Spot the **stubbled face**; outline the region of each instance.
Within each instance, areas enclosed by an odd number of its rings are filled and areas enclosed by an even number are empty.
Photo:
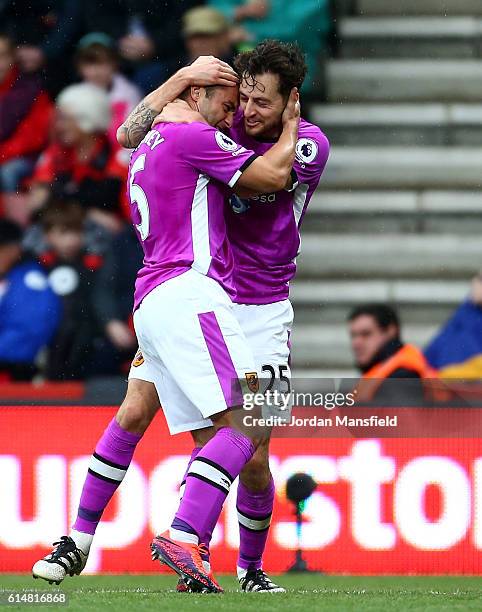
[[[349,328],[350,338],[352,351],[357,365],[361,368],[363,368],[370,364],[373,359],[380,349],[390,340],[396,337],[398,332],[397,328],[392,325],[386,329],[382,329],[372,315],[361,315],[349,323]]]
[[[109,62],[99,62],[97,63],[88,63],[80,64],[79,69],[79,73],[84,80],[104,89],[108,89],[111,86],[115,71],[115,68],[113,64]]]
[[[275,138],[279,136],[282,130],[281,118],[286,104],[286,101],[279,91],[279,76],[269,73],[255,75],[255,80],[253,81],[248,78],[243,78],[240,86],[240,105],[244,114],[244,126],[247,134],[252,137],[256,137]]]
[[[0,37],[0,83],[4,80],[6,76],[14,64],[14,59],[13,50],[9,43],[6,39]]]
[[[238,87],[216,87],[208,97],[206,94],[206,90],[203,88],[200,89],[200,97],[197,103],[200,112],[210,125],[224,131],[231,127],[233,122],[233,118],[238,106],[238,96],[239,92]]]
[[[47,232],[46,233],[46,239],[50,247],[64,260],[71,260],[77,257],[83,247],[83,233],[69,229],[64,229],[60,227],[54,227]]]
[[[74,118],[64,111],[57,108],[54,127],[56,138],[63,144],[67,146],[76,146],[81,140],[84,133],[82,131]]]

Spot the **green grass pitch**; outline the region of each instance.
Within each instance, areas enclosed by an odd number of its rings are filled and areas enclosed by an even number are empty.
[[[384,611],[451,611],[482,610],[482,579],[474,577],[360,577],[328,576],[319,574],[278,576],[278,581],[289,591],[285,594],[245,594],[236,592],[237,584],[234,576],[220,576],[219,580],[227,593],[220,595],[205,595],[179,594],[174,591],[175,577],[166,575],[83,576],[67,579],[58,587],[53,587],[40,580],[33,580],[30,576],[0,575],[0,590],[21,590],[25,589],[63,591],[69,595],[69,607],[58,605],[44,605],[0,606],[2,610],[16,610],[37,609],[75,612],[132,611],[136,612],[165,610],[194,611],[228,611],[257,612],[287,610],[291,612],[334,611],[347,612]]]

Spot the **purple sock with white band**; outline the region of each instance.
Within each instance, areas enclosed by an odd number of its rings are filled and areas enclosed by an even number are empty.
[[[240,536],[239,554],[237,566],[246,570],[250,568],[258,569],[262,567],[262,557],[268,536],[274,501],[275,489],[272,477],[266,490],[258,492],[252,491],[245,487],[242,482],[239,482],[237,494],[237,508]]]
[[[186,480],[185,490],[171,528],[179,530],[179,525],[188,525],[191,529],[181,528],[180,531],[185,531],[200,537],[207,533],[212,533],[221,512],[223,504],[233,481],[237,477],[244,466],[251,458],[255,450],[252,441],[245,435],[231,428],[221,428],[215,435],[201,450],[191,465]]]
[[[72,528],[76,531],[93,535],[96,529],[105,508],[122,481],[131,462],[136,446],[143,435],[131,433],[122,429],[114,418],[107,427],[99,441],[91,458],[87,476],[83,487],[79,505],[77,518]]]

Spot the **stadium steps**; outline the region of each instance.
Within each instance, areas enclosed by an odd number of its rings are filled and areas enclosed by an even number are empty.
[[[482,16],[482,3],[478,0],[373,0],[356,0],[356,6],[358,14],[369,16],[398,15],[413,15],[417,16],[426,15],[452,16],[465,15],[471,16],[476,15]]]
[[[333,145],[364,146],[384,146],[388,145],[401,146],[482,146],[482,104],[453,104],[413,103],[411,104],[371,104],[315,105],[311,110],[311,120],[321,126]]]
[[[481,45],[482,19],[473,17],[441,17],[404,17],[342,18],[339,28],[339,35],[343,42],[341,49],[342,57],[357,57],[362,56],[374,58],[378,57],[449,58],[480,58]]]
[[[403,338],[423,347],[469,291],[471,277],[482,267],[482,187],[482,25],[482,0],[353,0],[341,19],[338,33],[341,44],[337,58],[327,63],[328,105],[313,107],[311,117],[325,131],[333,144],[330,162],[304,222],[298,278],[292,286],[296,320],[293,336],[293,372],[321,374],[354,373],[345,318],[353,307],[363,302],[384,301],[397,305],[401,315]]]
[[[482,98],[482,60],[468,60],[378,59],[360,60],[332,60],[328,62],[327,73],[329,84],[328,99],[333,102],[386,101],[418,101],[479,102]]]
[[[329,191],[319,190],[314,196],[303,227],[303,234],[356,232],[365,233],[387,232],[392,233],[441,233],[478,234],[482,233],[482,198],[480,192],[467,190],[463,191],[400,191],[390,190],[368,191],[351,190]]]
[[[438,147],[361,147],[332,147],[329,163],[323,178],[323,188],[356,189],[435,189],[446,188],[479,189],[482,185],[482,148]]]
[[[307,234],[303,236],[301,254],[298,260],[299,267],[298,276],[309,278],[330,278],[339,280],[385,278],[430,278],[465,279],[469,280],[479,269],[482,261],[482,241],[478,235],[412,234],[390,234],[384,233],[370,234],[343,234]]]
[[[437,303],[451,306],[463,300],[468,290],[466,281],[410,280],[388,278],[379,280],[366,281],[354,280],[347,281],[331,280],[325,280],[315,283],[301,280],[294,284],[291,294],[293,302],[298,306],[319,306],[342,305],[350,307],[354,307],[369,294],[372,300],[381,302],[388,301],[411,306]]]
[[[301,279],[293,284],[291,295],[296,314],[296,320],[305,323],[314,324],[322,322],[327,325],[343,323],[353,308],[365,301],[384,302],[396,304],[401,316],[402,321],[408,321],[414,324],[440,324],[448,318],[454,309],[467,295],[469,288],[466,280],[434,280],[393,278],[389,277],[380,279],[339,281],[328,278],[315,281]]]

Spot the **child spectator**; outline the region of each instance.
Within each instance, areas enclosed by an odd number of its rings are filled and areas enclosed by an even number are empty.
[[[140,102],[141,97],[140,90],[118,71],[118,58],[114,45],[114,41],[104,33],[92,33],[83,37],[79,42],[76,57],[76,63],[78,71],[83,81],[97,86],[106,91],[109,97],[111,112],[111,121],[108,130],[109,142],[114,149],[118,148],[127,157],[124,161],[128,163],[129,153],[119,147],[116,137],[117,128],[121,125],[135,106]]]
[[[84,236],[84,212],[79,205],[69,202],[54,202],[42,212],[42,223],[47,249],[40,257],[41,262],[47,271],[50,285],[63,304],[63,314],[57,332],[52,342],[48,357],[46,374],[50,380],[83,379],[87,376],[90,366],[90,359],[96,331],[92,308],[92,290],[96,274],[102,263],[102,258],[86,252]]]

